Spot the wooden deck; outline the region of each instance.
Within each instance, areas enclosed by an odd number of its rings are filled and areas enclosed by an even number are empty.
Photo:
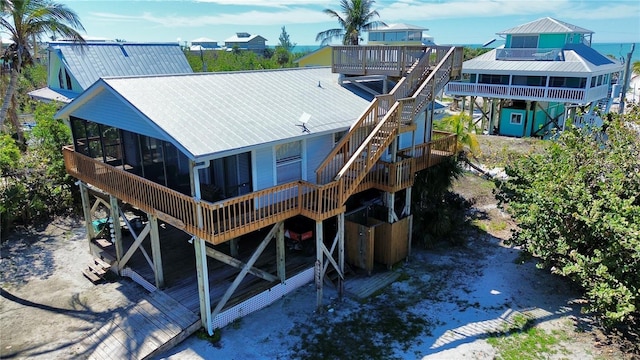
[[[74,354],[82,354],[89,359],[103,360],[137,359],[146,359],[167,350],[186,338],[201,327],[200,317],[160,291],[156,291],[146,295],[133,306],[118,310],[109,322],[89,335],[71,349]]]

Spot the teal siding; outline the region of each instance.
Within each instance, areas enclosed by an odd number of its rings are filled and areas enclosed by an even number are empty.
[[[523,135],[525,120],[525,115],[526,111],[523,109],[518,109],[506,108],[502,110],[500,116],[500,123],[499,134],[509,136],[522,137]],[[521,114],[521,124],[512,124],[511,119],[513,114]],[[530,115],[529,122],[532,119],[533,111],[529,111]],[[530,130],[524,135],[527,136],[530,134]],[[530,128],[530,124],[528,127]]]
[[[539,37],[538,48],[560,48],[564,46],[566,41],[567,34],[541,34]]]

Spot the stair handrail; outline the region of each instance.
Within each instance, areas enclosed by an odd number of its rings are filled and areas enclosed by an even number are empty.
[[[342,151],[349,155],[345,148],[352,137],[352,133],[363,126],[363,123],[369,118],[369,114],[374,113],[373,121],[380,116],[384,117],[389,112],[392,105],[388,108],[385,106],[395,103],[399,97],[404,97],[412,90],[405,90],[414,83],[414,78],[419,77],[415,83],[421,83],[428,72],[432,48],[430,47],[425,49],[424,53],[415,65],[410,73],[399,81],[389,94],[376,96],[367,109],[362,113],[357,122],[350,127],[349,131],[336,145],[317,168],[316,173],[317,183],[323,183],[330,180],[328,176],[323,176],[322,171],[326,169],[329,163],[334,160],[337,155]],[[385,104],[383,109],[384,114],[380,114],[378,108],[381,104]],[[391,101],[381,101],[382,98],[392,96]]]
[[[337,181],[341,178],[356,160],[369,145],[371,141],[377,134],[383,126],[385,126],[391,114],[396,110],[400,103],[396,102],[385,116],[374,128],[359,147],[352,155],[335,177],[334,180]]]
[[[435,95],[435,86],[441,83],[435,81],[444,79],[443,74],[450,74],[452,70],[452,66],[444,68],[447,62],[453,62],[453,55],[456,49],[452,46],[441,59],[435,69],[435,71],[431,71],[420,87],[414,93],[411,97],[396,100],[390,109],[353,154],[349,158],[333,180],[339,181],[347,171],[351,170],[351,168],[356,161],[361,158],[361,154],[370,146],[371,142],[375,137],[383,126],[388,122],[391,117],[402,117],[401,106],[404,107],[405,103],[413,104],[411,111],[411,118],[413,119],[417,112],[416,100],[420,96],[425,97],[426,95],[422,93],[426,87],[432,85],[432,96]],[[353,181],[354,186],[345,186],[343,190],[344,191],[343,198],[348,198],[352,189],[357,187],[358,182],[362,180],[366,175],[370,168],[370,163],[375,163],[380,157],[380,148],[386,148],[386,146],[379,146],[376,150],[373,157],[368,156],[364,164],[363,174],[357,176],[358,181]],[[396,135],[399,131],[402,119],[397,119],[397,123],[388,134],[382,145],[390,143],[389,139]]]

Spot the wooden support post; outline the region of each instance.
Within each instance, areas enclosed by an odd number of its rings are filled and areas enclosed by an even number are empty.
[[[89,196],[88,191],[85,184],[81,181],[78,182],[81,196],[83,213],[85,220],[85,225],[88,239],[90,244],[92,239],[95,238],[95,233],[93,228],[92,219],[92,214],[90,204],[90,200]]]
[[[285,249],[284,228],[284,224],[282,221],[278,226],[276,237],[276,248],[277,274],[279,278],[281,283],[284,284],[286,280],[286,262],[285,253],[286,253]]]
[[[124,253],[123,249],[122,238],[121,223],[120,219],[121,211],[119,207],[118,200],[114,195],[110,195],[110,206],[111,220],[110,225],[112,228],[112,234],[114,242],[116,253],[116,260],[120,261]],[[124,214],[121,215],[124,217]]]
[[[149,220],[151,227],[150,233],[152,253],[154,273],[155,275],[155,284],[158,289],[165,288],[164,279],[162,259],[159,233],[157,216],[148,214]]]
[[[341,275],[338,279],[338,288],[339,296],[342,297],[344,293],[344,264],[345,260],[344,241],[344,234],[345,216],[344,212],[337,216],[337,225],[338,247],[338,264],[340,268],[339,271]]]
[[[469,115],[471,119],[473,119],[473,115],[476,98],[475,96],[471,96],[470,98],[469,111]]]
[[[408,241],[407,256],[406,261],[409,261],[410,255],[411,257],[412,247],[412,236],[413,220],[413,216],[411,216],[410,215],[409,220],[408,229],[409,227],[408,234]]]
[[[529,114],[531,106],[531,101],[526,101],[525,113],[523,126],[522,137],[526,137],[527,135],[527,126],[530,120],[529,118]]]
[[[205,241],[195,236],[193,238],[193,242],[195,250],[196,263],[197,277],[201,319],[203,327],[206,329],[209,335],[213,335],[213,328],[211,312],[210,297],[206,248]]]
[[[124,267],[136,250],[141,244],[145,237],[149,234],[150,230],[150,226],[148,223],[143,229],[139,235],[136,235],[134,231],[131,231],[135,239],[134,243],[131,246],[123,256],[122,259],[118,263],[118,271],[120,272]]]
[[[245,277],[253,266],[269,243],[271,239],[275,236],[278,229],[282,224],[279,223],[274,225],[274,226],[258,246],[255,251],[229,287],[216,306],[212,313],[212,317],[217,316],[222,310]]]
[[[234,238],[228,241],[230,249],[230,254],[232,257],[237,258],[239,254],[238,247],[238,239],[236,238]]]
[[[316,221],[316,252],[315,275],[315,279],[317,295],[317,308],[319,311],[322,309],[323,291],[323,281],[324,275],[323,270],[324,254],[323,250],[324,246],[323,237],[323,230],[322,221]]]

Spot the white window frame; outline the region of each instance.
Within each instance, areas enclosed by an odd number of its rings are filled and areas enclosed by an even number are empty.
[[[304,145],[303,141],[299,140],[297,141],[291,142],[274,146],[274,160],[275,166],[274,179],[274,183],[277,185],[284,184],[292,181],[299,180],[304,180],[304,165],[303,161],[304,149]],[[281,168],[289,167],[299,163],[299,168],[300,172],[298,178],[285,181],[278,181],[278,176]],[[295,143],[299,143],[299,154],[295,154],[291,156],[282,159],[278,159],[278,151],[281,147],[290,145]]]
[[[515,125],[522,125],[522,121],[523,115],[522,113],[511,113],[510,118],[510,124]],[[513,120],[517,118],[517,120]]]

